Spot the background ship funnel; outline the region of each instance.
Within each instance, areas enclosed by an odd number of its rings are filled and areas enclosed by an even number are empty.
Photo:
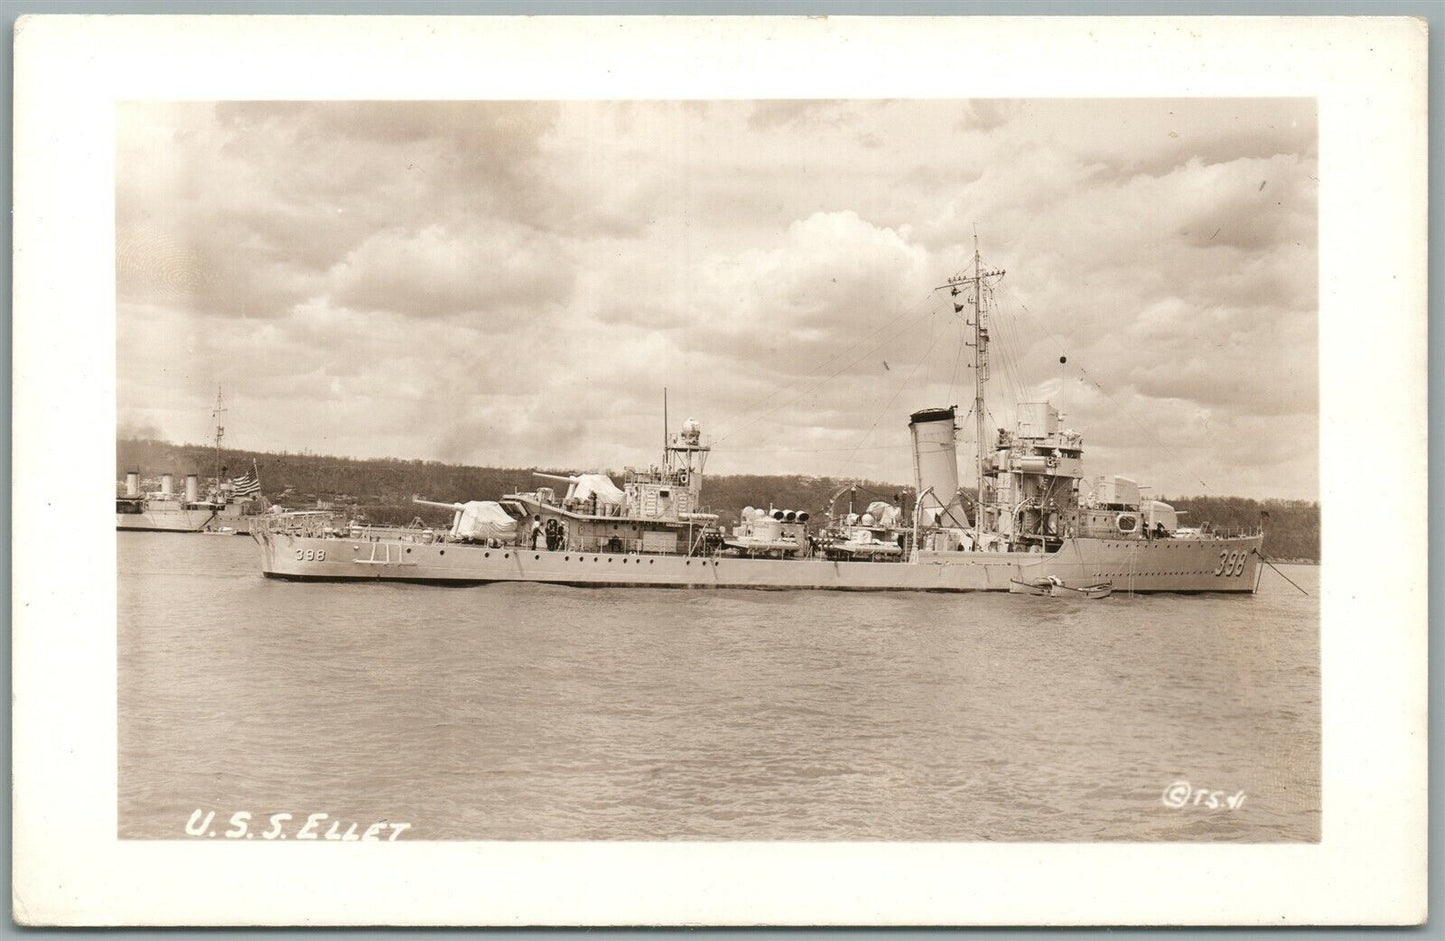
[[[140,475],[138,471],[128,471],[126,474],[126,496],[131,497],[135,497],[139,495],[140,489]]]
[[[161,495],[168,497],[173,494],[173,475],[170,473],[164,473],[161,477]]]
[[[922,410],[911,414],[909,425],[913,450],[916,493],[922,493],[932,487],[932,493],[925,497],[919,508],[920,520],[924,524],[968,529],[967,515],[958,492],[958,474],[956,448],[955,407]]]
[[[187,475],[185,479],[185,498],[188,503],[194,503],[198,502],[199,496],[199,488],[198,475],[193,473]]]

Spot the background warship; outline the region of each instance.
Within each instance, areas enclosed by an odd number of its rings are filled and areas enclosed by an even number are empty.
[[[224,436],[224,403],[219,391],[213,412],[216,464],[215,473],[202,500],[199,473],[189,473],[185,476],[183,492],[175,492],[173,473],[161,473],[156,489],[146,491],[139,470],[127,470],[123,490],[118,490],[116,498],[116,529],[120,531],[243,534],[241,524],[261,506],[259,473],[256,468],[239,478],[225,478],[220,461],[221,442]]]

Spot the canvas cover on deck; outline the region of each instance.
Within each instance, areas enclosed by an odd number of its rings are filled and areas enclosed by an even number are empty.
[[[513,540],[517,533],[517,522],[498,503],[490,501],[470,501],[462,505],[455,518],[451,534],[453,538]]]
[[[898,508],[884,501],[874,501],[867,506],[866,513],[872,516],[879,526],[888,527],[893,527],[897,525],[899,514]]]
[[[580,502],[587,503],[595,493],[599,506],[623,506],[625,493],[613,483],[608,476],[601,474],[583,474],[578,476],[577,481],[572,491],[572,497]]]

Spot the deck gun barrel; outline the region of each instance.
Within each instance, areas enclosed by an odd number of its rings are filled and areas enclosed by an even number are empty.
[[[413,495],[412,502],[416,504],[457,511],[462,511],[465,507],[463,503],[440,502],[421,499],[418,495]]]
[[[538,472],[533,472],[533,476],[545,479],[568,483],[569,484],[576,484],[581,482],[581,478],[576,476],[561,475]]]

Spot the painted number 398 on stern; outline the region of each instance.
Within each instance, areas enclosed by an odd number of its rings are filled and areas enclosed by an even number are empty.
[[[257,817],[247,811],[237,811],[230,816],[228,823],[218,822],[216,812],[196,809],[183,827],[187,836],[205,838],[284,840],[383,841],[392,842],[412,826],[406,822],[378,821],[374,822],[350,821],[323,813],[300,815],[280,813]]]

